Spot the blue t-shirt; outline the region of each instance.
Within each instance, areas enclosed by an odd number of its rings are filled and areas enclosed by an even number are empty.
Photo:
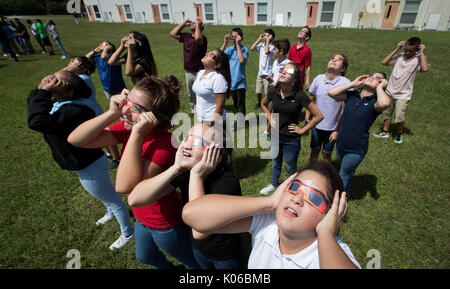
[[[336,145],[338,150],[343,152],[361,154],[367,153],[369,142],[369,129],[380,113],[373,108],[377,100],[376,94],[367,97],[361,98],[360,93],[354,90],[351,90],[347,92],[347,99],[345,102],[345,106],[342,117],[337,140]]]
[[[112,95],[116,94],[120,94],[126,86],[122,76],[122,70],[121,66],[110,66],[107,61],[103,60],[100,56],[94,56],[91,60],[96,63],[96,64],[101,82],[105,91]],[[112,53],[109,53],[108,56],[112,56]]]
[[[237,50],[234,45],[225,49],[224,53],[228,56],[230,68],[231,80],[231,90],[243,89],[247,89],[246,74],[246,65],[249,55],[248,49],[241,45],[241,48],[245,61],[242,65],[239,61]]]

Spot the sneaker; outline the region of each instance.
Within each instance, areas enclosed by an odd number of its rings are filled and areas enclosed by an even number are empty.
[[[112,159],[112,154],[110,153],[105,153],[105,154],[108,159]]]
[[[42,51],[42,54],[46,54],[46,52],[44,51]]]
[[[67,57],[63,55],[62,57],[61,55],[61,59],[66,59]]]
[[[120,164],[119,160],[113,160],[110,165],[110,169],[114,169],[118,168],[119,164]]]
[[[388,138],[389,136],[389,132],[382,131],[378,133],[374,133],[373,136],[377,138]]]
[[[402,134],[397,134],[396,138],[395,138],[394,142],[398,144],[402,144],[403,143],[403,139]]]
[[[258,134],[259,136],[263,135],[267,135],[265,136],[269,135],[269,132],[265,130],[263,131],[262,131],[259,133]]]
[[[125,237],[125,236],[121,234],[119,238],[111,245],[110,245],[109,249],[112,250],[116,250],[121,248],[127,244],[130,241],[134,238],[134,234],[130,235],[131,236]]]
[[[258,103],[254,106],[254,110],[260,109],[261,107],[260,103]]]
[[[275,187],[271,184],[266,187],[260,190],[260,194],[265,195],[266,195],[272,192],[277,188]]]
[[[107,213],[102,217],[102,218],[98,220],[95,224],[98,226],[102,225],[106,223],[115,217],[111,216]]]

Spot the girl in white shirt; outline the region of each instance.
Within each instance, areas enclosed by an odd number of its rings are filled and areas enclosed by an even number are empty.
[[[221,50],[215,49],[204,56],[201,61],[205,69],[198,72],[196,79],[192,87],[193,90],[196,95],[196,112],[198,121],[212,123],[217,122],[221,122],[226,119],[226,112],[224,108],[226,100],[229,96],[229,90],[231,79],[228,58]]]
[[[314,161],[305,168],[292,176],[282,183],[270,197],[248,197],[212,194],[203,196],[186,204],[183,210],[183,221],[197,231],[203,233],[233,233],[250,232],[252,236],[252,251],[249,258],[248,268],[272,269],[279,268],[361,268],[346,244],[336,237],[347,209],[346,194],[343,190],[342,181],[333,166],[328,161]]]

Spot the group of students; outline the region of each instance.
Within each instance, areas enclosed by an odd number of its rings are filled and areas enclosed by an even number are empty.
[[[12,20],[8,20],[5,16],[1,16],[0,27],[0,43],[2,47],[3,56],[10,56],[15,62],[19,61],[17,57],[24,53],[34,54],[35,52],[30,40],[30,36],[25,25],[17,17]],[[67,54],[61,42],[60,36],[56,28],[55,22],[51,20],[47,20],[44,24],[40,19],[35,19],[35,22],[27,18],[26,23],[36,41],[42,47],[42,54],[50,53],[48,55],[55,55],[50,39],[49,34],[56,43],[60,49],[62,54],[61,59],[67,58]],[[18,48],[17,43],[21,47],[22,51]]]
[[[31,129],[41,132],[51,149],[54,159],[62,169],[74,171],[85,189],[105,205],[107,213],[95,223],[100,226],[115,218],[120,225],[121,236],[110,246],[111,250],[119,249],[135,239],[137,261],[159,268],[175,268],[163,253],[171,255],[187,268],[196,269],[242,269],[245,254],[240,233],[249,231],[252,235],[252,249],[247,268],[361,268],[350,249],[337,235],[347,209],[347,197],[352,174],[367,152],[369,128],[380,113],[391,105],[391,97],[384,91],[388,83],[385,74],[380,72],[360,76],[351,82],[343,76],[349,67],[346,55],[336,54],[329,59],[326,73],[316,77],[310,85],[311,50],[305,44],[311,37],[311,30],[305,26],[299,31],[299,42],[291,47],[287,38],[272,41],[276,34],[268,30],[259,37],[250,50],[260,50],[260,70],[257,88],[261,95],[260,106],[267,116],[269,128],[279,126],[278,154],[273,159],[271,188],[260,192],[265,195],[274,190],[270,196],[243,197],[238,175],[233,170],[233,149],[226,146],[227,134],[227,119],[224,105],[227,98],[232,95],[236,111],[245,115],[245,100],[246,86],[245,67],[249,52],[241,43],[243,36],[241,28],[235,28],[225,37],[221,48],[207,52],[207,39],[202,33],[204,26],[200,19],[184,21],[170,32],[171,36],[183,44],[184,66],[191,110],[197,121],[179,144],[169,131],[172,117],[179,111],[181,83],[172,74],[160,79],[157,75],[157,69],[148,38],[142,33],[132,31],[122,38],[118,49],[110,41],[104,41],[84,56],[72,59],[66,67],[45,77],[28,98],[28,124]],[[311,129],[313,141],[310,164],[297,172],[297,160],[300,149],[300,136]],[[109,101],[109,108],[104,112],[97,107],[94,86],[90,77],[97,67],[104,91]],[[107,148],[113,153],[118,165],[115,186],[111,183],[107,158],[101,148]],[[329,161],[336,136],[338,157],[341,162],[340,174]],[[128,209],[118,194],[126,194],[136,220],[134,229],[130,222]],[[302,107],[314,117],[302,127],[299,126]],[[283,157],[286,161],[289,177],[279,185]],[[134,87],[128,91],[122,77],[122,64]],[[323,145],[325,160],[316,160]],[[304,86],[314,96],[312,101],[303,91]],[[289,50],[300,64],[286,57]],[[266,68],[271,62],[271,53],[276,59],[271,69]],[[183,27],[190,27],[190,33],[181,33]],[[119,157],[117,147],[120,143],[123,150]],[[264,87],[269,88],[263,98],[262,93]],[[413,46],[409,41],[406,48]],[[233,45],[226,47],[231,40]]]

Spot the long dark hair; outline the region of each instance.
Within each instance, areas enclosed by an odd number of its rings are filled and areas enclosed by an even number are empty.
[[[146,35],[136,31],[132,31],[129,33],[134,35],[133,36],[136,41],[136,48],[137,54],[136,58],[140,58],[147,64],[149,71],[146,71],[147,74],[157,76],[157,69],[155,61],[152,52],[150,44]]]
[[[293,87],[293,89],[295,93],[302,90],[302,82],[301,82],[303,75],[302,77],[302,72],[298,63],[294,62],[290,62],[290,63],[285,64],[285,66],[289,65],[293,65],[294,67],[294,78],[293,83],[295,84]],[[276,87],[280,87],[280,83],[278,81]]]
[[[218,53],[217,57],[217,61],[219,65],[219,67],[216,71],[221,74],[226,80],[228,85],[228,89],[226,95],[228,99],[230,95],[231,83],[231,78],[229,62],[228,56],[222,51],[219,49],[215,49]]]
[[[69,71],[62,70],[58,72],[64,74],[64,80],[66,81],[68,90],[72,90],[73,94],[70,100],[82,98],[89,98],[92,92],[91,90],[85,82],[84,80],[79,77],[76,73]],[[67,100],[67,97],[64,97],[64,100]],[[62,99],[59,99],[57,96],[57,101]]]

